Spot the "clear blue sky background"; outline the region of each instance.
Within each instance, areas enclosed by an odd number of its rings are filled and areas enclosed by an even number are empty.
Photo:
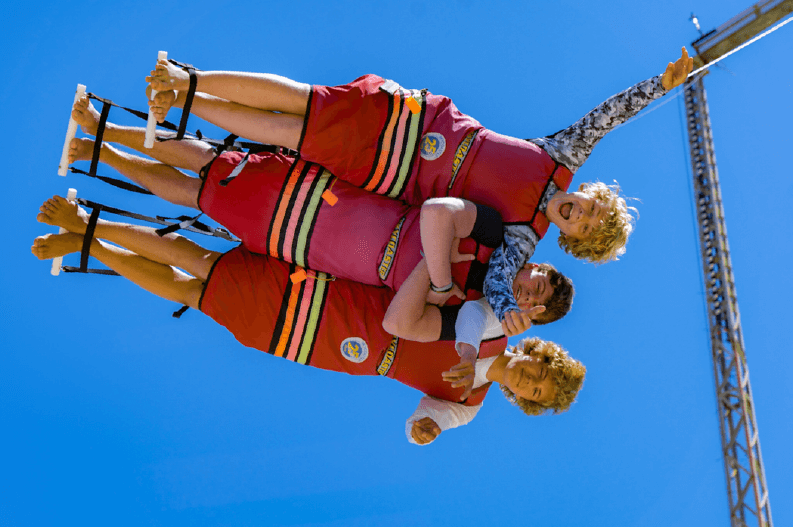
[[[565,255],[555,246],[553,227],[536,258],[551,261],[575,280],[578,294],[571,315],[535,333],[561,343],[588,366],[588,377],[578,403],[563,417],[526,418],[494,391],[472,424],[446,433],[428,448],[408,444],[402,431],[421,394],[392,381],[315,371],[242,347],[222,328],[194,310],[178,321],[169,316],[176,307],[116,278],[63,275],[57,278],[28,252],[34,237],[53,230],[34,221],[38,205],[74,185],[81,196],[152,213],[182,213],[154,198],[138,198],[75,175],[59,179],[56,171],[76,83],[123,104],[144,108],[144,79],[160,49],[200,68],[275,72],[310,83],[341,84],[369,71],[453,98],[458,107],[498,132],[523,137],[545,135],[566,126],[611,94],[662,71],[698,34],[687,19],[693,9],[707,31],[750,6],[747,0],[556,2],[236,2],[227,4],[201,1],[186,3],[95,2],[6,5],[2,25],[4,83],[2,87],[6,183],[0,386],[0,526],[72,525],[519,525],[727,526],[727,501],[719,434],[681,98],[607,136],[575,179],[619,180],[627,194],[641,199],[639,225],[623,260],[596,268]],[[778,526],[793,524],[792,401],[788,382],[793,363],[789,341],[791,233],[790,121],[793,116],[792,26],[786,27],[723,62],[706,80],[738,297],[773,513]],[[193,118],[190,128],[220,134]]]

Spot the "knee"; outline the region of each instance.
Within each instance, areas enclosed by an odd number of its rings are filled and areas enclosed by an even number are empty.
[[[180,298],[175,301],[200,311],[200,302],[205,286],[205,281],[195,278],[191,278],[182,284],[180,294]]]

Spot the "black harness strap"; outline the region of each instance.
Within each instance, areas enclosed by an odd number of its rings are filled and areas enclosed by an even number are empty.
[[[190,114],[190,112],[197,86],[197,78],[195,72],[195,68],[191,65],[182,65],[180,66],[188,72],[190,80],[189,88],[183,106],[181,119],[177,133],[176,140],[182,140],[184,136],[186,127]]]
[[[95,176],[100,156],[102,143],[107,120],[112,103],[108,102],[103,102],[102,111],[100,117],[95,138],[92,159],[89,171],[91,175]]]
[[[90,248],[99,215],[102,209],[102,205],[99,205],[93,209],[88,222],[84,236],[81,253],[80,268],[79,266],[80,272],[86,272],[88,268],[87,266],[90,253]]]
[[[153,193],[139,186],[117,179],[90,173],[74,167],[69,167],[69,169],[72,173],[76,173],[85,175],[102,181],[118,188],[129,191],[147,195],[153,195]]]
[[[108,104],[126,111],[136,116],[145,121],[148,121],[148,113],[141,112],[137,110],[119,105],[107,99],[102,98],[92,93],[87,93],[88,97],[97,101]],[[157,123],[159,126],[168,130],[176,132],[179,128],[168,120],[161,123]]]
[[[220,187],[225,187],[234,179],[239,175],[247,163],[251,153],[249,150],[245,155],[238,165],[237,165],[227,177],[219,182]]]
[[[113,276],[121,276],[113,270],[107,269],[88,269],[82,270],[78,267],[68,266],[63,266],[61,268],[64,272],[71,273],[97,274]]]
[[[174,219],[165,217],[152,217],[135,213],[117,208],[99,204],[83,198],[77,198],[76,202],[90,208],[101,207],[104,212],[110,213],[139,220],[162,225],[170,226],[190,218],[186,216],[175,219],[178,221],[168,221]],[[220,228],[212,228],[201,222],[195,221],[190,225],[183,229],[192,232],[216,237],[236,243],[241,241],[229,233],[226,229]]]
[[[217,145],[213,145],[215,150],[216,155],[218,156],[222,153],[227,150],[236,150],[235,143],[239,136],[231,134],[225,138],[222,143]]]
[[[181,220],[180,222],[154,231],[161,237],[178,230],[187,228],[197,223],[201,227],[202,226],[207,229],[209,229],[209,227],[202,223],[196,221],[203,215],[203,211],[194,217],[181,216],[175,219]]]
[[[179,319],[189,308],[189,306],[188,305],[184,305],[178,310],[174,312],[173,311],[172,317],[175,318]]]

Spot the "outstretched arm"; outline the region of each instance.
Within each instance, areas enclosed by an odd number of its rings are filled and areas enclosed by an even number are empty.
[[[526,331],[531,325],[529,314],[520,309],[514,297],[512,285],[518,272],[528,260],[532,257],[538,240],[529,227],[524,225],[510,225],[505,228],[503,244],[493,252],[488,264],[488,269],[484,283],[484,294],[497,319],[502,322],[503,331],[508,336],[518,335]]]
[[[596,144],[609,132],[635,115],[653,101],[665,95],[668,91],[682,83],[693,67],[693,58],[689,57],[686,49],[682,48],[681,57],[675,62],[668,65],[664,73],[641,82],[611,97],[588,113],[571,126],[553,135],[529,140],[541,147],[556,161],[561,163],[574,173],[586,161]]]

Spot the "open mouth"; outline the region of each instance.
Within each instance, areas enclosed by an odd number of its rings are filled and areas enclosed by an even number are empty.
[[[563,219],[568,220],[570,219],[571,212],[573,207],[572,203],[568,202],[564,202],[559,208],[559,213]]]

